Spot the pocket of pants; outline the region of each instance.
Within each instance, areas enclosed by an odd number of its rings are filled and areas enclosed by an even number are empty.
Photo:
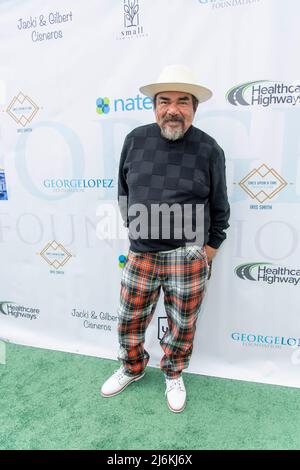
[[[204,248],[194,245],[191,246],[186,246],[185,249],[185,255],[187,260],[206,260],[207,263],[207,256]]]

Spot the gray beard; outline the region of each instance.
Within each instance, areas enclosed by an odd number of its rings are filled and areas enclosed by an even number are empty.
[[[171,129],[167,126],[163,127],[165,128],[161,128],[161,132],[162,136],[169,140],[175,141],[183,137],[184,136],[184,132],[181,126],[176,129]]]

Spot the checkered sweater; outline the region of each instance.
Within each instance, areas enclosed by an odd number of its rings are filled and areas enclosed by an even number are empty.
[[[129,236],[131,249],[136,252],[171,250],[192,241],[185,238],[184,231],[180,239],[171,228],[170,237],[166,237],[160,226],[159,236],[151,234],[151,207],[167,203],[170,208],[175,203],[180,204],[183,209],[185,204],[190,204],[194,209],[198,203],[204,205],[204,227],[196,227],[196,217],[193,211],[193,228],[203,231],[203,242],[217,249],[226,237],[225,229],[229,227],[228,221],[230,212],[226,188],[224,152],[212,137],[194,126],[190,127],[182,139],[171,141],[161,136],[160,127],[155,123],[136,128],[126,136],[121,155],[119,169],[118,196],[120,209],[125,225],[131,227],[131,223],[135,220],[135,233],[133,237],[129,228]],[[136,210],[139,206],[132,206],[136,204],[141,204],[148,209],[147,217]],[[171,213],[170,222],[174,224]],[[140,229],[136,222],[140,221]],[[139,236],[135,234],[140,232]]]

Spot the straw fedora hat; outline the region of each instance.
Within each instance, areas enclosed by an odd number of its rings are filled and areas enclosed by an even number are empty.
[[[205,87],[198,84],[193,72],[187,67],[183,65],[170,65],[163,69],[156,82],[140,87],[140,92],[147,96],[153,98],[157,93],[171,91],[185,92],[191,94],[196,97],[199,102],[203,102],[212,97],[212,91]]]

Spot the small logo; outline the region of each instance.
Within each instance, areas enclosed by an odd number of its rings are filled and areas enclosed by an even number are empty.
[[[231,105],[236,106],[256,106],[269,107],[275,105],[281,105],[294,106],[300,103],[300,83],[288,83],[265,80],[248,82],[235,86],[228,91],[226,95],[226,98]]]
[[[63,246],[63,245],[56,242],[57,241],[53,241],[49,243],[45,246],[45,247],[40,253],[40,254],[45,261],[52,267],[56,269],[58,269],[65,265],[70,259],[72,256]]]
[[[128,28],[133,27],[139,26],[139,7],[138,0],[131,0],[133,1],[128,0],[124,0],[124,7],[123,5],[124,11],[124,27]]]
[[[116,37],[119,40],[131,39],[135,39],[143,37],[148,36],[148,34],[144,32],[144,28],[140,21],[140,15],[141,11],[140,7],[139,0],[123,0],[123,7],[122,11],[123,19],[123,27],[124,29],[120,31],[120,35]]]
[[[102,98],[101,97],[96,100],[96,112],[101,115],[103,114],[107,114],[110,112],[110,108],[109,104],[110,102],[109,98],[106,97]]]
[[[168,330],[168,326],[167,317],[158,317],[158,339],[161,340],[162,340],[165,335],[167,334]]]
[[[125,265],[127,261],[127,257],[124,255],[120,255],[118,259],[119,261],[119,266],[120,268],[124,268]]]
[[[1,169],[0,167],[0,200],[6,200],[8,199],[7,192],[5,176],[4,169]]]
[[[259,203],[263,203],[267,200],[271,200],[275,196],[287,186],[287,182],[277,173],[275,169],[269,168],[266,164],[262,164],[259,168],[253,170],[240,181],[239,185],[252,199],[256,199]]]
[[[24,127],[28,125],[32,121],[34,117],[38,112],[39,108],[35,103],[29,96],[25,95],[21,92],[13,98],[6,111],[14,120],[18,124]]]

